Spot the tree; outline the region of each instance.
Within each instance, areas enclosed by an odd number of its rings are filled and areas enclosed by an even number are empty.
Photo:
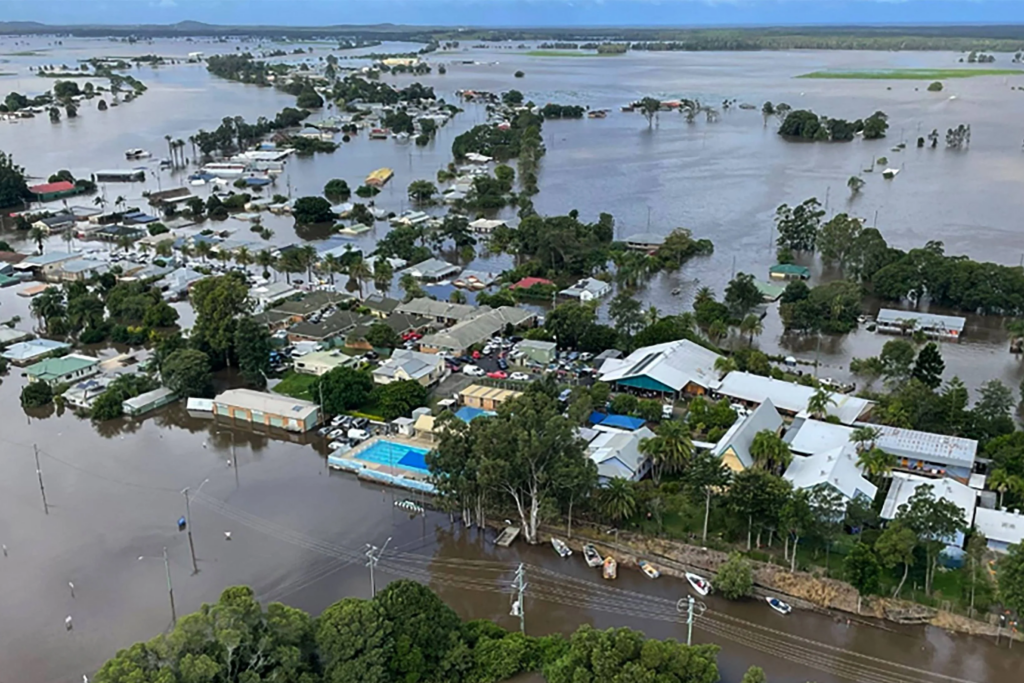
[[[721,493],[728,487],[732,474],[728,467],[723,464],[720,459],[705,451],[696,455],[687,473],[686,485],[695,495],[704,497],[705,503],[705,508],[702,537],[702,542],[706,542],[712,497],[717,493]]]
[[[849,437],[850,442],[856,444],[856,450],[860,453],[866,450],[873,448],[876,442],[881,436],[881,430],[875,427],[865,425],[852,430]]]
[[[869,449],[860,451],[858,456],[857,463],[858,468],[865,472],[870,480],[878,483],[882,478],[888,475],[896,465],[897,460],[895,456],[876,447],[873,447]]]
[[[43,254],[44,243],[49,234],[48,231],[40,227],[34,226],[29,230],[28,239],[36,244],[38,254]]]
[[[407,193],[410,199],[418,203],[429,203],[437,192],[437,188],[433,183],[428,180],[415,180],[410,183]]]
[[[316,621],[316,640],[324,670],[324,681],[341,683],[348,681],[365,681],[369,683],[389,683],[391,678],[387,669],[393,656],[394,642],[391,623],[385,616],[383,610],[377,601],[345,598],[327,608]]]
[[[347,200],[351,195],[351,190],[344,179],[334,178],[326,183],[324,187],[324,195],[330,199],[341,201]]]
[[[190,290],[190,297],[196,316],[191,335],[192,345],[196,348],[204,351],[212,358],[223,359],[225,365],[229,365],[235,340],[235,328],[239,317],[250,312],[252,305],[248,295],[248,286],[241,273],[230,273],[223,276],[207,278],[196,283]]]
[[[727,503],[735,515],[748,520],[747,547],[751,549],[752,537],[756,519],[759,545],[761,531],[771,527],[778,523],[780,514],[792,492],[791,485],[782,478],[759,469],[751,468],[736,474],[729,489]]]
[[[861,190],[865,184],[865,181],[859,176],[850,176],[847,182],[847,185],[852,195],[857,195]]]
[[[775,214],[776,228],[778,233],[777,244],[781,247],[785,247],[797,252],[814,252],[822,217],[826,214],[816,198],[809,198],[796,207],[791,207],[786,204],[779,206]]]
[[[314,109],[322,107],[324,103],[323,99],[312,87],[308,87],[301,92],[297,97],[296,102],[296,106],[302,109]]]
[[[374,322],[367,331],[365,337],[367,342],[374,348],[395,348],[401,345],[402,341],[401,337],[393,329],[383,322]]]
[[[563,349],[573,349],[577,347],[581,338],[594,323],[596,319],[595,307],[589,303],[585,304],[581,303],[571,302],[558,306],[548,314],[545,323],[545,328],[553,334],[559,347]]]
[[[330,202],[322,197],[311,196],[296,198],[292,211],[292,215],[297,224],[308,225],[332,222],[337,218],[332,210]]]
[[[20,396],[21,405],[26,408],[33,408],[42,406],[51,403],[53,399],[53,394],[52,389],[49,384],[44,381],[32,381],[23,387]]]
[[[824,541],[826,549],[826,576],[829,571],[829,562],[831,546],[841,531],[844,518],[845,499],[834,487],[820,485],[810,490],[809,504],[814,518],[814,533]]]
[[[844,272],[849,265],[855,254],[856,247],[863,228],[863,220],[841,212],[826,222],[822,226],[817,238],[817,248],[825,265],[837,265]]]
[[[808,534],[813,528],[814,518],[810,500],[810,492],[805,489],[801,489],[794,492],[785,503],[780,513],[780,519],[783,529],[787,532],[784,556],[790,559],[790,571],[795,572],[796,568],[797,550],[800,539]],[[789,545],[790,537],[792,537],[792,551],[790,554]]]
[[[394,273],[394,268],[386,258],[377,256],[373,263],[373,283],[376,290],[386,296],[389,292]]]
[[[993,379],[984,383],[979,391],[980,397],[974,409],[975,413],[981,418],[988,421],[994,421],[1009,416],[1015,405],[1014,395],[1011,389],[1007,387],[998,379]]]
[[[828,407],[831,405],[836,405],[836,401],[834,397],[833,393],[822,387],[819,387],[808,401],[807,409],[816,419],[824,419],[828,414]]]
[[[365,404],[369,398],[374,386],[372,377],[368,371],[355,369],[350,367],[337,367],[324,374],[316,380],[311,389],[311,395],[321,402],[321,407],[324,413],[330,415],[339,415]]]
[[[238,367],[246,382],[258,388],[265,388],[267,380],[267,375],[270,371],[270,364],[271,342],[269,333],[265,325],[261,324],[250,316],[244,316],[238,320],[234,334],[234,353],[238,362]]]
[[[608,313],[609,317],[614,323],[616,328],[627,337],[631,337],[644,326],[644,318],[640,303],[630,290],[622,289],[609,303]]]
[[[759,666],[751,666],[744,674],[740,682],[741,683],[768,683],[766,674]]]
[[[911,342],[901,339],[893,339],[885,343],[879,356],[883,377],[894,386],[901,384],[912,376],[914,359],[916,354],[916,350]]]
[[[164,361],[161,367],[161,375],[164,385],[175,393],[179,398],[194,397],[205,397],[210,395],[211,389],[210,361],[208,355],[199,350],[186,348],[174,352]]]
[[[999,597],[1005,606],[1013,610],[1018,614],[1024,614],[1024,544],[1019,543],[1010,546],[1006,555],[999,560],[997,567],[997,581]]]
[[[32,199],[32,195],[28,188],[23,168],[14,163],[12,156],[0,149],[0,208],[18,207]]]
[[[1024,496],[1024,480],[1020,476],[1011,474],[1005,468],[996,468],[991,471],[987,481],[988,487],[999,494],[998,506],[1002,510],[1004,496],[1008,491],[1017,496]]]
[[[410,415],[414,409],[427,405],[429,393],[425,387],[415,380],[403,380],[376,387],[375,392],[381,416],[386,420],[390,421],[398,417]]]
[[[792,460],[792,455],[788,444],[774,431],[766,429],[760,431],[755,434],[750,446],[750,454],[754,461],[754,466],[766,472],[779,473],[785,469]]]
[[[524,97],[522,93],[515,89],[514,89],[501,93],[501,102],[507,106],[517,106],[522,104],[524,100]]]
[[[914,532],[917,538],[917,543],[925,547],[927,562],[925,580],[925,591],[930,594],[939,555],[944,548],[955,540],[958,532],[966,531],[968,527],[963,510],[954,503],[944,498],[936,499],[932,485],[920,485],[907,502],[899,506],[895,520]]]
[[[904,569],[901,579],[894,592],[893,597],[898,597],[906,580],[910,566],[914,561],[914,550],[919,542],[913,530],[898,522],[894,521],[881,534],[875,544],[875,550],[882,565],[889,569],[901,563]]]
[[[962,569],[962,574],[970,595],[969,618],[973,618],[976,598],[979,588],[983,594],[987,596],[990,592],[991,585],[988,568],[984,562],[984,558],[988,550],[988,540],[982,532],[975,528],[967,542],[965,549],[965,560]]]
[[[753,338],[760,335],[764,329],[761,318],[753,314],[749,314],[742,319],[739,327],[741,334],[748,334],[748,343],[752,347]]]
[[[719,568],[715,583],[718,592],[728,599],[735,600],[749,595],[753,586],[753,575],[750,563],[738,552],[732,552],[725,563]]]
[[[875,553],[870,546],[863,543],[857,543],[844,560],[844,578],[855,587],[860,595],[873,594],[879,592],[880,586],[881,566]]]
[[[366,261],[359,254],[357,257],[352,259],[346,267],[346,271],[351,281],[355,281],[361,300],[363,297],[363,287],[364,283],[370,281],[373,277],[373,273]]]
[[[756,285],[756,281],[753,275],[740,272],[728,284],[725,291],[724,302],[732,316],[739,319],[763,302],[763,296]]]
[[[649,128],[651,127],[654,119],[661,107],[661,102],[655,98],[649,97],[644,97],[640,102],[639,108],[641,112],[647,120]]]
[[[912,377],[918,380],[933,390],[938,388],[942,382],[941,378],[945,365],[936,342],[928,342],[919,352],[911,373]]]
[[[863,121],[863,136],[864,140],[883,138],[888,127],[887,119],[887,115],[881,111],[877,111]]]

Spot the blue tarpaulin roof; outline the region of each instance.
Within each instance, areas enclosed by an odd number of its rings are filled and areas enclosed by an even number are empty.
[[[623,415],[609,414],[608,415],[594,411],[589,418],[589,422],[592,424],[622,429],[630,431],[634,431],[645,425],[645,420]]]

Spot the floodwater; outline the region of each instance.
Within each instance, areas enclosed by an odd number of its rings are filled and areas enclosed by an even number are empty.
[[[363,544],[391,542],[377,572],[378,586],[401,575],[427,582],[464,617],[493,619],[511,629],[509,586],[517,562],[528,564],[527,631],[534,634],[573,630],[580,624],[633,626],[657,637],[686,638],[673,604],[686,593],[680,582],[624,572],[614,587],[591,587],[599,578],[576,558],[562,562],[547,548],[496,549],[477,533],[450,526],[443,515],[410,518],[393,507],[395,494],[325,470],[323,444],[284,434],[261,434],[168,408],[140,422],[91,425],[69,414],[26,415],[17,402],[24,380],[15,369],[0,381],[0,540],[9,550],[0,567],[0,681],[77,682],[123,646],[169,627],[170,613],[160,549],[168,547],[177,613],[187,614],[231,584],[251,584],[262,600],[279,600],[316,612],[343,596],[370,594]],[[681,311],[701,284],[721,290],[735,268],[763,275],[772,261],[769,218],[777,204],[829,195],[829,211],[850,210],[874,220],[892,244],[905,248],[941,238],[950,252],[1016,264],[1024,245],[1012,226],[1024,200],[1014,189],[1024,171],[1018,145],[1021,95],[1005,77],[951,81],[939,96],[909,82],[794,80],[791,76],[821,68],[949,65],[956,55],[843,52],[648,54],[596,59],[531,58],[495,48],[432,57],[449,63],[448,75],[422,78],[450,101],[458,88],[523,89],[529,99],[615,108],[606,120],[548,122],[537,206],[543,212],[613,213],[621,235],[685,226],[716,243],[716,254],[652,282],[643,297],[664,311]],[[989,642],[932,629],[884,630],[802,613],[784,619],[757,602],[735,604],[711,597],[694,633],[697,642],[718,642],[724,681],[735,681],[751,663],[765,667],[772,681],[925,681],[937,675],[978,682],[1013,680],[1013,654]],[[44,118],[0,126],[0,146],[37,177],[67,167],[79,176],[101,168],[124,167],[123,149],[143,146],[162,156],[165,135],[185,139],[198,128],[214,129],[223,117],[271,115],[293,101],[279,92],[213,80],[200,65],[136,69],[150,90],[141,98],[103,113],[84,107],[80,118],[54,125]],[[730,110],[716,123],[686,124],[679,115],[663,114],[650,130],[641,116],[618,113],[619,105],[646,94],[759,103],[767,99],[850,119],[884,109],[893,124],[888,142],[799,146],[781,141],[756,111]],[[387,165],[397,172],[377,205],[404,209],[404,187],[415,178],[430,178],[449,162],[452,137],[483,119],[480,108],[470,106],[425,148],[359,139],[330,155],[291,160],[275,191],[290,187],[293,195],[317,193],[332,176],[357,184],[371,169]],[[237,45],[179,41],[137,45],[72,39],[57,47],[41,39],[0,39],[2,90],[41,91],[28,67],[102,55],[233,51]],[[1021,371],[1006,350],[999,319],[973,318],[963,343],[943,346],[948,370],[974,387],[992,376],[1016,385]],[[961,122],[973,124],[971,151],[888,151],[898,140]],[[864,332],[820,343],[826,373],[839,377],[850,356],[876,354],[885,339]],[[883,153],[905,170],[890,184],[873,173],[860,197],[849,202],[845,179]],[[818,341],[780,339],[776,313],[770,314],[759,344],[813,359]],[[174,524],[184,512],[183,488],[202,486],[191,508],[200,573],[192,576],[186,536]],[[107,199],[180,184],[182,176],[164,172],[142,184],[105,186]],[[0,289],[0,320],[19,314],[29,326],[28,300]],[[276,245],[299,240],[288,220],[270,218]],[[38,446],[49,514],[44,514],[32,446]],[[508,266],[504,258],[480,258],[474,267],[496,271]],[[386,227],[352,241],[367,250]],[[223,226],[245,236],[245,225],[228,220]],[[55,239],[46,249],[69,248]],[[41,54],[13,56],[34,47]]]

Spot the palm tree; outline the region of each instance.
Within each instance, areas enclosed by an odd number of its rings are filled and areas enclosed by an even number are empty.
[[[652,465],[651,473],[655,485],[659,485],[660,481],[662,453],[664,448],[664,443],[658,436],[642,439],[638,446],[638,451],[647,459],[651,461]]]
[[[185,165],[185,156],[183,150],[185,146],[185,141],[181,139],[177,139],[173,144],[174,147],[177,151],[178,157],[180,160],[180,164],[183,168]]]
[[[900,401],[892,401],[886,408],[880,420],[883,425],[894,427],[907,428],[911,427],[909,415],[906,409]]]
[[[197,256],[206,262],[211,253],[212,249],[211,244],[204,240],[202,240],[195,244],[194,250]]]
[[[661,423],[657,430],[657,437],[662,443],[662,447],[659,452],[659,468],[671,473],[685,470],[694,456],[694,447],[691,437],[689,427],[683,421],[669,420]]]
[[[748,345],[752,347],[753,338],[760,335],[763,331],[763,324],[761,320],[758,316],[749,313],[741,322],[739,327],[741,334],[745,334],[749,335],[749,341]]]
[[[410,300],[418,297],[423,296],[423,291],[418,282],[410,273],[404,273],[399,280],[399,284],[401,288],[405,293],[406,300]]]
[[[614,523],[627,519],[635,514],[637,505],[633,482],[622,478],[612,478],[603,489],[599,491],[598,498],[599,506],[603,514]]]
[[[248,266],[253,263],[254,259],[249,249],[245,246],[240,246],[234,255],[234,259],[237,264],[248,270]]]
[[[269,250],[264,249],[257,252],[255,259],[255,263],[262,268],[263,277],[266,278],[270,276],[270,270],[275,264],[275,259]],[[276,282],[276,271],[274,277]]]
[[[351,280],[355,281],[359,291],[360,299],[363,299],[363,284],[373,278],[373,274],[365,260],[361,258],[357,258],[352,261],[346,270]]]
[[[644,318],[646,325],[650,326],[657,322],[660,318],[660,312],[655,305],[651,305],[645,313]]]
[[[881,436],[881,430],[875,427],[867,426],[863,426],[852,430],[849,437],[849,441],[856,444],[856,450],[860,453],[866,450],[874,449],[876,440]]]
[[[708,329],[707,334],[712,341],[716,343],[725,338],[728,334],[728,326],[726,322],[719,319],[712,322]]]
[[[1024,320],[1013,320],[1006,325],[1008,331],[1010,335],[1010,348],[1012,353],[1020,353],[1024,347]],[[1023,353],[1020,358],[1024,358]]]
[[[781,439],[775,432],[766,429],[758,432],[754,437],[749,450],[754,462],[754,466],[764,471],[777,473],[782,471],[792,462],[792,455],[788,444]]]
[[[66,312],[63,293],[59,288],[51,286],[32,299],[30,307],[32,314],[39,319],[46,325],[52,320],[63,317]]]
[[[114,204],[115,204],[115,209],[119,208],[123,209],[126,203],[126,198],[120,195],[116,197]]]
[[[168,133],[164,138],[168,146],[168,151],[172,162],[172,166],[175,165],[174,160],[174,149],[172,145],[172,138]]]
[[[328,276],[331,284],[334,285],[335,281],[335,274],[342,272],[343,266],[340,260],[333,254],[326,254],[321,260],[319,265],[321,272],[326,273]]]
[[[1024,496],[1024,481],[1019,476],[1009,474],[1005,469],[999,468],[992,471],[988,479],[988,484],[991,489],[999,493],[999,508],[1002,509],[1003,505],[1003,500],[1005,493],[1010,492],[1018,496]]]
[[[48,235],[48,232],[42,228],[38,227],[32,227],[29,232],[29,240],[36,242],[38,253],[43,254],[43,245]]]
[[[715,360],[714,367],[715,371],[720,372],[720,378],[738,369],[735,359],[729,356],[720,356]]]
[[[183,259],[187,259],[191,257],[194,252],[192,248],[187,243],[183,242],[179,248],[179,252]]]
[[[871,448],[860,452],[857,462],[857,466],[869,476],[872,480],[877,481],[891,473],[896,464],[896,457],[876,447]]]
[[[449,302],[457,304],[463,304],[467,303],[467,298],[465,292],[458,289],[454,289],[451,293],[449,297]]]
[[[106,201],[105,197],[102,194],[94,198],[93,203],[95,206],[99,206],[102,211],[105,207]]]
[[[299,260],[306,272],[307,281],[312,281],[312,271],[319,258],[315,248],[311,245],[305,245],[297,250]]]
[[[692,333],[696,328],[695,314],[691,311],[687,311],[676,315],[675,320],[677,328],[684,336]]]
[[[837,405],[833,394],[822,387],[819,387],[808,401],[807,409],[816,419],[822,419],[827,415],[829,405]]]
[[[847,186],[850,190],[853,195],[857,194],[861,190],[865,183],[865,181],[859,176],[853,175],[855,176],[850,176],[847,182]]]
[[[157,243],[155,250],[156,255],[162,258],[168,258],[172,255],[173,251],[172,243],[168,240]]]
[[[71,253],[74,236],[74,228],[67,228],[61,235],[62,240],[66,242],[67,246],[68,253]]]
[[[714,291],[709,286],[704,286],[699,289],[695,296],[693,304],[695,309],[702,304],[715,299]]]

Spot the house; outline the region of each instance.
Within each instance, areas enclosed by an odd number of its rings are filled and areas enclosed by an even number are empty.
[[[858,456],[854,445],[850,443],[809,456],[795,456],[784,474],[784,478],[793,484],[794,489],[812,489],[822,486],[828,486],[836,491],[849,501],[862,496],[871,502],[877,494],[877,487],[865,478],[857,464]]]
[[[523,392],[482,385],[472,384],[459,392],[459,398],[463,405],[473,408],[490,411],[494,411],[505,402],[521,396]]]
[[[446,326],[450,326],[477,315],[484,310],[490,310],[483,307],[479,308],[466,304],[456,304],[422,297],[400,304],[394,308],[393,312],[429,318]]]
[[[96,358],[75,354],[70,354],[65,356],[48,358],[29,366],[24,370],[30,382],[35,381],[45,382],[51,386],[77,381],[95,374],[99,372],[99,363]]]
[[[720,459],[732,472],[740,472],[752,467],[755,460],[749,451],[757,433],[766,430],[779,434],[784,422],[770,399],[766,399],[758,408],[745,417],[737,419],[712,450],[712,454]]]
[[[288,340],[293,343],[304,341],[317,342],[332,342],[336,339],[344,336],[358,325],[368,320],[369,316],[364,316],[351,311],[337,311],[316,323],[309,321],[302,321],[294,324],[288,328]]]
[[[186,267],[181,267],[169,273],[159,280],[155,285],[164,293],[164,297],[171,300],[183,299],[187,297],[190,288],[197,282],[207,277],[204,274]]]
[[[420,341],[420,350],[429,353],[438,353],[443,351],[456,356],[464,355],[472,346],[484,343],[496,334],[509,328],[515,329],[536,322],[536,313],[518,308],[506,306],[487,311],[444,330],[424,336]]]
[[[28,331],[8,327],[5,325],[0,325],[0,348],[5,347],[9,345],[18,343],[32,338],[32,333]]]
[[[31,256],[12,266],[15,271],[23,272],[27,271],[32,273],[40,279],[55,279],[61,265],[65,262],[82,258],[79,254],[63,253],[46,253]]]
[[[42,184],[31,186],[27,189],[33,194],[36,201],[45,202],[57,200],[76,195],[82,192],[82,189],[77,186],[73,183],[68,181],[60,181],[56,182]]]
[[[92,234],[98,239],[110,242],[119,242],[122,240],[128,240],[135,241],[139,240],[147,235],[147,231],[142,228],[125,225],[108,225],[96,230]]]
[[[320,421],[319,406],[311,402],[248,389],[231,389],[217,395],[214,400],[214,409],[215,415],[253,424],[279,428],[289,431],[302,433],[313,429]]]
[[[987,547],[991,550],[1002,553],[1007,552],[1010,545],[1015,545],[1024,542],[1024,520],[1018,510],[999,510],[977,507],[974,518],[974,528],[981,532],[987,540]]]
[[[469,223],[469,228],[473,231],[479,234],[489,234],[499,227],[504,227],[507,225],[505,221],[497,219],[493,219],[479,218]]]
[[[587,446],[587,454],[597,467],[599,484],[604,485],[614,478],[624,479],[635,482],[643,478],[651,469],[650,459],[641,452],[640,445],[644,440],[655,437],[654,432],[644,427],[634,432],[611,431],[598,433]]]
[[[136,417],[152,411],[176,401],[177,397],[175,393],[166,387],[161,387],[154,390],[140,394],[122,402],[123,413],[131,417]]]
[[[127,182],[144,181],[146,172],[144,168],[136,169],[110,169],[97,171],[91,175],[93,182],[101,183],[110,182]]]
[[[0,355],[15,365],[24,366],[43,356],[72,348],[69,344],[45,339],[36,339],[28,341],[15,343],[7,347]]]
[[[149,204],[155,207],[161,208],[165,206],[185,203],[193,196],[191,190],[185,187],[181,187],[155,192],[150,192],[147,196]]]
[[[580,280],[570,287],[562,290],[558,292],[559,296],[575,299],[581,302],[585,302],[604,297],[610,293],[612,288],[610,284],[594,278],[585,278]]]
[[[74,215],[69,213],[59,213],[54,215],[40,218],[32,223],[32,227],[40,229],[47,233],[56,232],[64,230],[73,227],[76,221]]]
[[[733,371],[712,387],[713,393],[748,406],[756,405],[770,398],[778,411],[788,416],[795,416],[805,412],[811,398],[816,392],[816,388],[745,372]],[[843,424],[852,424],[870,411],[874,402],[851,395],[831,393],[834,404],[829,405],[827,412],[829,416],[835,416]]]
[[[897,516],[900,506],[905,505],[920,487],[926,485],[934,487],[932,491],[936,499],[944,499],[960,508],[968,525],[974,520],[977,500],[977,492],[969,487],[951,479],[933,479],[904,472],[893,472],[891,485],[879,515],[884,520],[892,520]],[[962,548],[965,534],[959,530],[953,538],[943,539],[950,548]]]
[[[958,341],[962,336],[966,321],[964,317],[942,315],[912,311],[903,311],[891,309],[880,309],[876,316],[877,331],[881,333],[912,334],[919,331],[928,336],[936,339]]]
[[[349,300],[350,296],[336,292],[314,291],[300,299],[287,301],[269,310],[288,315],[293,322],[300,322],[315,314],[321,314],[327,309]]]
[[[359,361],[356,357],[348,355],[337,350],[327,350],[311,352],[294,358],[293,363],[294,370],[299,373],[320,376],[338,367],[344,367],[354,365]]]
[[[424,386],[431,386],[442,378],[446,370],[444,359],[434,354],[424,353],[403,349],[396,349],[388,360],[372,371],[374,382],[378,384],[387,384],[397,381],[415,380]]]
[[[110,264],[106,262],[89,259],[76,259],[61,263],[57,272],[56,277],[65,282],[72,282],[88,280],[90,277],[108,272],[110,269]]]
[[[63,393],[63,400],[70,406],[83,409],[91,409],[95,400],[104,393],[114,378],[106,375],[100,375],[85,379],[75,384]]]
[[[431,321],[422,317],[396,313],[383,320],[378,319],[371,316],[364,318],[364,321],[351,330],[346,339],[346,346],[357,349],[372,350],[373,346],[367,339],[367,335],[374,324],[382,324],[392,330],[400,337],[414,331],[419,332],[430,325]]]
[[[769,276],[771,279],[792,280],[808,280],[811,275],[811,270],[807,267],[794,264],[777,264],[769,267]]]
[[[378,318],[386,318],[391,315],[396,311],[397,307],[401,305],[401,301],[379,294],[372,294],[363,299],[362,306],[368,309],[370,314]]]
[[[431,282],[439,281],[460,272],[461,268],[457,266],[436,258],[431,258],[407,268],[402,272],[412,275],[415,279]]]
[[[21,262],[29,256],[27,255],[11,251],[0,251],[0,265],[11,268],[13,271],[13,266]]]
[[[642,233],[637,233],[626,237],[622,240],[628,249],[636,251],[649,252],[655,251],[663,245],[665,240],[665,236],[653,233],[646,232]]]
[[[593,430],[597,432],[612,431],[624,431],[631,432],[636,431],[644,427],[647,421],[642,418],[618,414],[609,414],[597,411],[593,411],[588,418],[588,422],[593,425]]]
[[[553,282],[547,279],[538,277],[525,277],[508,287],[512,290],[528,290],[535,286],[554,286]]]
[[[928,476],[952,478],[963,484],[968,484],[974,468],[978,445],[977,440],[874,424],[858,423],[852,426],[833,424],[801,417],[794,420],[784,437],[794,454],[811,455],[847,444],[854,428],[860,426],[867,426],[877,430],[880,436],[875,440],[875,446],[896,457],[895,469]]]
[[[546,365],[554,361],[557,356],[557,343],[540,340],[523,340],[519,345],[518,350],[522,352],[525,358],[539,364]]]
[[[254,302],[255,310],[262,311],[268,308],[277,302],[299,296],[303,292],[286,282],[278,282],[254,287],[249,291],[250,298]]]
[[[679,340],[638,349],[623,359],[607,359],[599,368],[599,379],[614,384],[620,390],[652,391],[667,394],[677,395],[683,393],[702,396],[717,380],[718,374],[714,366],[720,355],[689,340]]]

